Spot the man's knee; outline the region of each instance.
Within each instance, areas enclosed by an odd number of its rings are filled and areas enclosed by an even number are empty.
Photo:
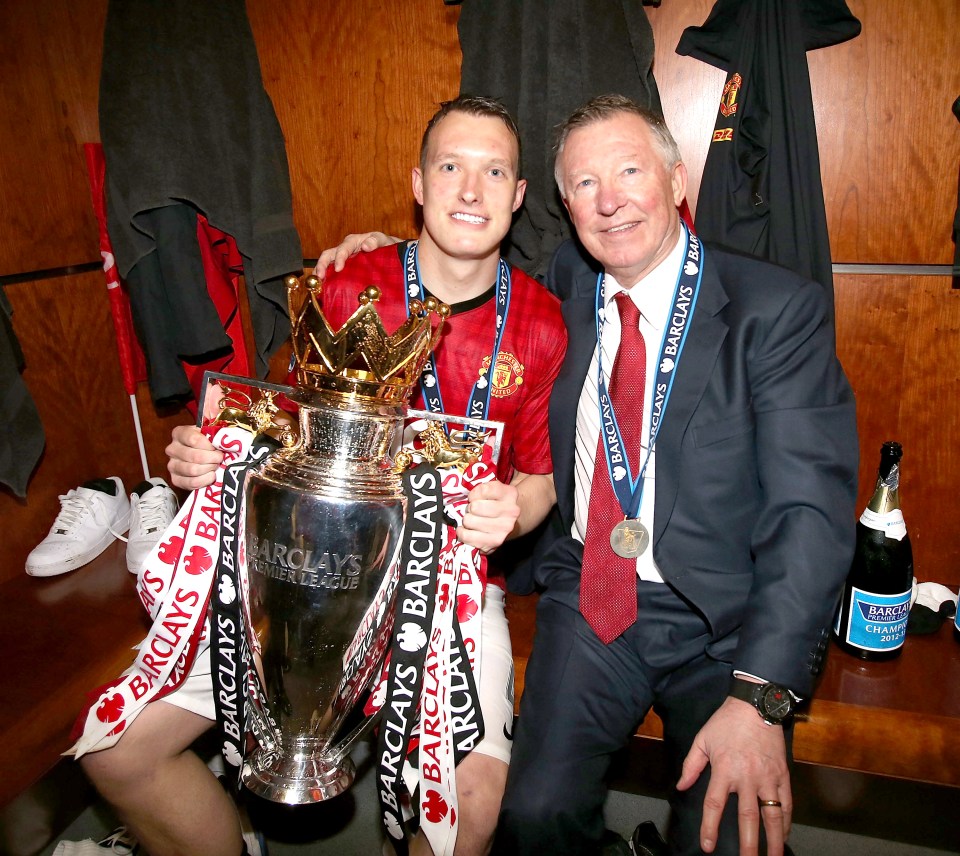
[[[499,805],[506,785],[508,769],[507,763],[497,758],[474,751],[457,767],[457,784],[458,794],[469,799],[495,799]]]
[[[459,809],[459,830],[456,854],[487,853],[492,842],[497,823],[507,775],[507,764],[496,758],[475,752],[466,758],[457,770],[457,786]]]

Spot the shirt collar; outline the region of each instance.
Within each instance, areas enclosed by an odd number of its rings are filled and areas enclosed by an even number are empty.
[[[611,274],[605,274],[605,309],[612,302],[617,294],[626,290],[645,320],[656,330],[662,330],[666,323],[686,247],[685,230],[681,228],[677,243],[666,258],[655,268],[629,290],[624,289]]]

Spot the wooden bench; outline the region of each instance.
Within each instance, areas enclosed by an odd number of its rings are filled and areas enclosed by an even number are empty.
[[[960,646],[954,639],[948,622],[936,635],[908,637],[900,658],[886,662],[863,662],[831,644],[825,670],[812,701],[805,707],[795,726],[794,755],[797,762],[939,785],[960,787]],[[536,595],[527,597],[508,596],[507,607],[515,664],[517,706],[522,693],[525,670],[534,639]],[[652,711],[638,730],[635,741],[662,740],[662,723]]]
[[[22,574],[0,584],[0,653],[3,669],[3,699],[0,705],[0,808],[8,804],[52,770],[70,745],[69,733],[89,690],[116,677],[134,661],[133,646],[142,641],[149,624],[135,591],[135,577],[125,569],[125,543],[116,542],[95,561],[73,572],[50,578],[35,578]]]
[[[115,543],[94,562],[74,572],[45,580],[21,575],[0,585],[0,643],[4,666],[4,697],[0,713],[0,808],[52,771],[69,745],[69,732],[89,690],[119,675],[134,660],[133,646],[143,639],[149,624],[135,592],[134,577],[126,571],[123,543]],[[953,640],[950,626],[945,626],[936,635],[908,637],[902,656],[888,663],[865,663],[832,646],[817,693],[796,724],[794,755],[802,763],[960,788],[960,646]],[[533,642],[536,598],[511,596],[507,601],[516,672],[517,703],[522,693],[525,669]],[[641,745],[662,740],[662,725],[652,712],[638,730],[634,743]]]

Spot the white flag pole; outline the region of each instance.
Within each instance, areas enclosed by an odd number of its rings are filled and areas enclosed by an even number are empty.
[[[142,467],[145,481],[150,479],[149,468],[147,460],[136,398],[135,394],[129,394],[130,402],[136,434]]]

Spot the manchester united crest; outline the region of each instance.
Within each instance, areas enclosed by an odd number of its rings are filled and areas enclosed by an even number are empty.
[[[734,73],[727,81],[723,90],[719,109],[723,116],[728,117],[736,113],[738,108],[737,99],[739,91],[742,85],[742,79],[739,73]]]
[[[499,398],[507,397],[515,393],[523,382],[524,366],[510,353],[500,352],[492,375],[492,395]],[[485,375],[490,369],[491,359],[488,355],[482,362],[482,371]]]

